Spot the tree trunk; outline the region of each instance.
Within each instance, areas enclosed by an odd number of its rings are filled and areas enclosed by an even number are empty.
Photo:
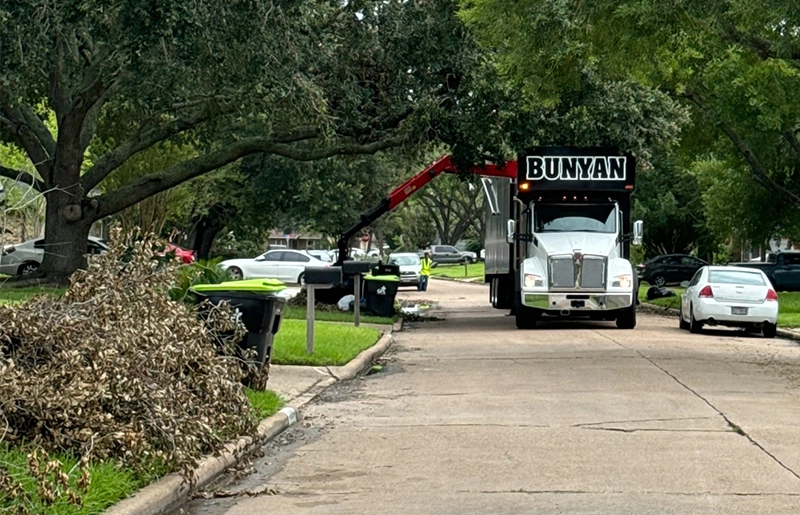
[[[92,224],[92,220],[85,217],[81,203],[82,196],[73,188],[70,190],[54,189],[46,193],[45,253],[40,272],[49,281],[60,283],[66,283],[73,272],[86,264],[87,241]]]
[[[197,259],[208,260],[214,240],[218,234],[224,227],[217,216],[203,216],[196,224],[190,239],[192,242],[192,247],[197,253]]]

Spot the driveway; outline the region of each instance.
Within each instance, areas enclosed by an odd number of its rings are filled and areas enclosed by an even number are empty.
[[[786,340],[767,340],[728,330],[696,335],[677,329],[677,320],[641,315],[636,330],[617,330],[612,323],[552,322],[532,331],[516,331],[513,318],[488,307],[486,286],[432,280],[428,292],[404,291],[402,297],[438,301],[443,321],[415,323],[397,335],[382,372],[333,387],[305,411],[304,420],[266,448],[265,455],[221,487],[225,496],[195,501],[185,509],[195,515],[351,514],[356,513],[407,514],[516,513],[691,514],[800,513],[800,358],[800,347]]]

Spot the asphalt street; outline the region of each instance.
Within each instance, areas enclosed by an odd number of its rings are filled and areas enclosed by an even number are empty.
[[[438,301],[442,321],[414,323],[397,335],[380,372],[332,387],[304,411],[302,421],[266,447],[263,455],[183,509],[192,515],[545,513],[610,514],[703,514],[800,513],[800,346],[787,340],[769,340],[735,331],[718,331],[695,335],[678,329],[677,319],[641,315],[636,330],[616,330],[614,323],[553,321],[531,331],[515,330],[513,318],[488,306],[486,286],[432,280],[428,292],[404,291],[403,297]]]

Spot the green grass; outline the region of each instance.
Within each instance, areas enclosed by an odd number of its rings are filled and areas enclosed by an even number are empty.
[[[800,292],[782,292],[778,294],[779,296],[779,306],[780,310],[778,322],[778,325],[782,327],[800,327]],[[648,301],[646,298],[646,292],[649,287],[648,283],[644,283],[640,286],[639,295],[639,301],[675,309],[680,309],[680,297],[685,289],[679,287],[667,287],[676,293],[676,296]]]
[[[270,390],[262,391],[254,391],[248,388],[245,392],[259,419],[264,419],[276,413],[285,405],[285,401],[276,393]]]
[[[315,334],[314,353],[310,355],[306,354],[306,321],[292,320],[284,320],[279,331],[276,336],[271,358],[272,363],[283,365],[340,366],[347,363],[364,350],[375,344],[380,336],[380,332],[375,329],[363,327],[357,327],[321,322],[315,323]]]
[[[355,315],[351,312],[329,312],[316,310],[315,315],[315,320],[321,321],[340,322],[346,322],[353,323]],[[295,306],[287,306],[284,311],[283,317],[287,320],[306,320],[306,308]],[[361,323],[367,323],[391,325],[395,322],[395,318],[367,315],[361,314],[360,319]]]
[[[484,277],[485,267],[483,262],[467,265],[465,275],[465,267],[461,264],[440,264],[431,270],[431,275],[437,277],[460,278],[480,278]]]
[[[30,299],[37,295],[44,294],[60,296],[66,291],[67,288],[45,287],[12,288],[0,286],[0,305],[8,303],[18,303]]]
[[[77,515],[100,514],[105,509],[133,493],[159,476],[164,472],[155,471],[145,474],[138,474],[119,467],[113,462],[90,463],[91,483],[86,493],[78,492],[83,498],[83,508],[67,503],[66,498],[56,500],[55,504],[48,506],[44,504],[37,491],[37,482],[28,472],[27,458],[28,450],[17,447],[0,446],[0,467],[5,468],[11,476],[19,482],[30,497],[30,503],[23,503],[30,514]],[[13,500],[5,497],[0,492],[0,513],[15,513],[14,509],[22,503],[21,499]],[[72,457],[60,455],[51,455],[49,459],[59,459],[63,464],[62,470],[68,474],[77,461]],[[71,487],[75,490],[80,471],[77,466],[70,476]]]

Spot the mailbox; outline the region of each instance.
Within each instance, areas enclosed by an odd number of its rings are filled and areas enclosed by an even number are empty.
[[[342,267],[331,266],[329,267],[306,267],[304,277],[306,285],[330,285],[342,283]]]
[[[347,275],[351,275],[358,274],[364,275],[369,273],[372,265],[369,261],[345,261],[342,266],[342,270],[343,274]]]

